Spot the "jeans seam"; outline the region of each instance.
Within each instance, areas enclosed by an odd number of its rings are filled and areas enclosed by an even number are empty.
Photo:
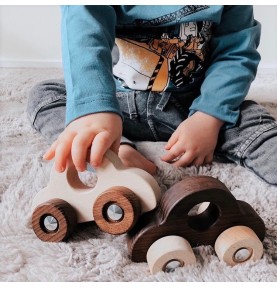
[[[134,120],[138,118],[138,115],[136,107],[135,98],[135,91],[130,92],[132,93],[127,94],[127,104],[129,112],[129,118],[132,120]]]
[[[163,111],[168,103],[170,98],[171,98],[171,93],[169,92],[164,92],[162,93],[161,94],[161,98],[159,102],[156,107],[157,110],[162,111]]]
[[[66,100],[66,98],[59,95],[60,96],[53,96],[49,99],[46,100],[39,103],[31,114],[30,116],[30,120],[32,125],[35,126],[35,124],[34,124],[37,117],[38,112],[44,107],[49,104],[55,102],[59,100]]]
[[[264,133],[272,129],[277,127],[277,124],[275,123],[271,123],[262,127],[257,131],[252,134],[237,150],[235,154],[236,154],[239,159],[241,165],[244,166],[243,159],[243,157],[245,154],[250,145],[259,137]]]
[[[159,141],[158,135],[157,135],[152,118],[153,118],[152,107],[153,102],[155,96],[151,91],[148,95],[147,104],[147,122],[154,137],[156,141]]]

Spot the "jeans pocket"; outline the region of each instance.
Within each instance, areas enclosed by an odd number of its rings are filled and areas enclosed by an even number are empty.
[[[254,150],[258,148],[261,144],[262,143],[267,140],[266,132],[271,131],[269,130],[275,129],[277,128],[277,124],[274,122],[273,122],[265,125],[263,125],[256,131],[243,143],[242,144],[237,151],[237,155],[240,159],[240,163],[243,167],[244,165],[244,157],[247,152],[249,149],[249,147],[254,145],[256,147]]]
[[[31,123],[31,125],[35,127],[35,122],[37,118],[40,111],[43,110],[47,110],[48,107],[52,107],[54,103],[59,102],[61,102],[60,106],[61,105],[66,105],[66,97],[62,96],[54,96],[42,101],[35,106],[32,111],[27,111],[28,116],[29,114],[29,119]]]

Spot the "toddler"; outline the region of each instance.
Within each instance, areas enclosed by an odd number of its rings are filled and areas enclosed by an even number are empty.
[[[133,141],[166,141],[164,154],[161,159],[178,167],[193,165],[199,166],[212,162],[214,155],[226,158],[251,170],[262,179],[273,185],[277,185],[277,127],[275,119],[261,106],[254,102],[244,100],[255,76],[260,57],[257,51],[260,37],[260,23],[253,19],[253,6],[216,6],[198,5],[176,6],[142,6],[62,6],[62,54],[65,80],[49,80],[38,84],[31,90],[27,111],[30,122],[52,145],[43,157],[48,160],[55,158],[55,169],[60,172],[64,171],[68,157],[72,156],[73,162],[78,171],[85,171],[87,159],[95,168],[100,165],[105,152],[110,149],[117,153],[126,166],[142,168],[152,174],[156,172],[156,166],[137,151]]]

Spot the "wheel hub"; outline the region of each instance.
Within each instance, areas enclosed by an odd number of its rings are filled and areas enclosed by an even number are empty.
[[[170,261],[165,265],[164,272],[174,272],[176,268],[182,267],[183,265],[183,263],[178,260],[172,260]]]
[[[253,253],[253,249],[249,248],[242,248],[238,249],[234,254],[233,257],[234,262],[239,263],[245,262],[250,259]]]
[[[47,230],[51,232],[55,231],[58,227],[58,222],[56,218],[50,215],[49,215],[47,216],[46,216],[43,222],[44,226]]]
[[[123,218],[123,214],[124,214],[123,210],[119,205],[115,204],[110,204],[112,205],[108,206],[107,211],[107,215],[110,220],[114,221],[118,221],[122,219]]]

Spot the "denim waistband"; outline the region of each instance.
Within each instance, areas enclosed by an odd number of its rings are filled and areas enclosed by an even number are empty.
[[[186,93],[166,92],[168,91],[162,92],[155,92],[137,91],[133,91],[119,92],[116,94],[121,95],[119,94],[124,95],[127,99],[128,108],[130,117],[130,119],[134,119],[138,118],[138,114],[135,100],[136,96],[140,93],[145,94],[145,97],[150,97],[153,101],[154,98],[159,97],[160,99],[157,105],[156,106],[156,110],[163,111],[171,98],[173,105],[181,106],[184,110],[188,109],[194,99],[198,96],[199,96],[199,90],[196,90]]]
[[[160,93],[156,92],[149,92],[149,94],[143,91],[144,92],[133,91],[129,91],[127,92],[123,92],[126,96],[127,97],[127,101],[130,118],[131,120],[138,118],[138,114],[136,105],[135,101],[136,93],[143,93],[147,94],[144,96],[153,98],[154,97],[160,97],[160,100],[156,106],[156,109],[162,111],[163,111],[167,104],[170,98],[172,93],[170,92],[164,92]]]

